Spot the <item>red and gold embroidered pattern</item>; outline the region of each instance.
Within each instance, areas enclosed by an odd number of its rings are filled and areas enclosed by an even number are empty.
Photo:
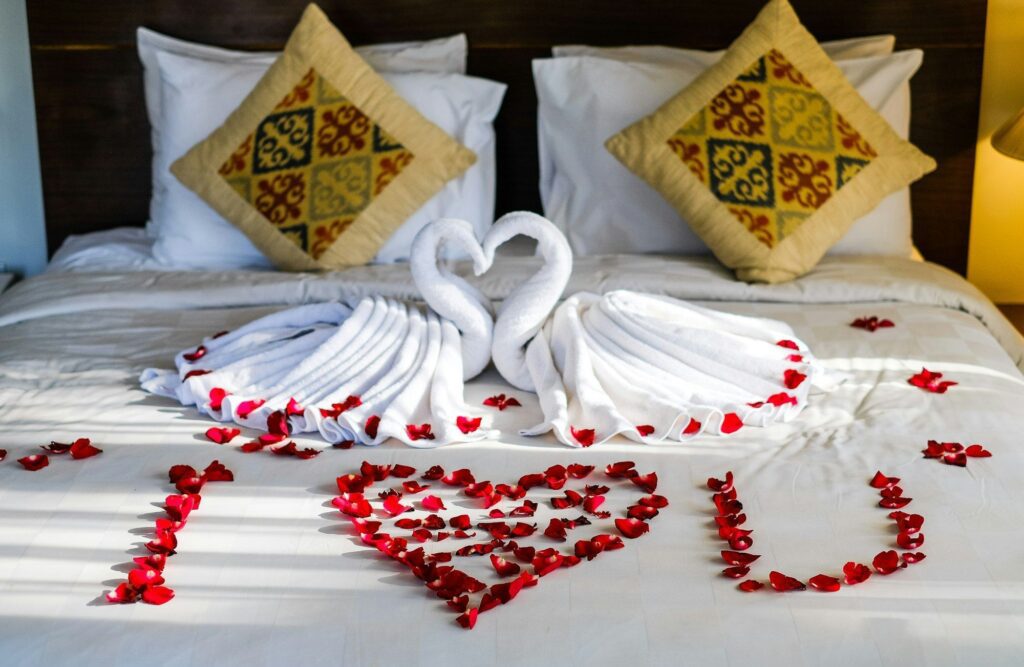
[[[352,223],[401,173],[415,159],[412,153],[311,68],[296,85],[222,164],[218,171],[237,193],[257,210],[282,234],[316,260],[342,237]]]
[[[771,249],[797,228],[877,156],[875,149],[816,89],[780,51],[771,49],[728,85],[669,138],[668,146],[691,171],[759,242]]]

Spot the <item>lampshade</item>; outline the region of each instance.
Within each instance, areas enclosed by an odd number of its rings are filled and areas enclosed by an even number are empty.
[[[1000,152],[1010,157],[1020,160],[1024,160],[1024,108],[1017,115],[1002,125],[992,136],[992,145]]]

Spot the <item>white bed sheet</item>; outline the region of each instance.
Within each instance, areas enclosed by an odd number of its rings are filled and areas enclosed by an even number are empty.
[[[783,286],[738,284],[711,261],[684,262],[652,257],[607,257],[581,260],[569,290],[629,287],[694,299],[726,311],[785,319],[827,365],[852,378],[831,394],[816,397],[796,422],[669,446],[607,445],[581,451],[510,435],[500,441],[423,451],[394,446],[328,451],[306,462],[209,444],[200,434],[210,425],[193,411],[141,393],[135,381],[141,368],[169,363],[172,354],[213,331],[238,325],[271,310],[332,296],[375,292],[409,298],[415,295],[402,266],[370,267],[324,276],[265,273],[52,273],[27,281],[0,297],[0,445],[10,452],[0,472],[0,663],[13,665],[372,664],[390,665],[819,664],[1021,664],[1024,660],[1024,409],[1024,341],[975,288],[940,267],[904,260],[828,259],[812,274]],[[576,461],[600,465],[627,458],[660,475],[659,492],[671,500],[647,535],[589,564],[553,574],[509,605],[483,614],[475,630],[467,633],[412,576],[355,543],[330,505],[334,477],[367,461],[472,468],[479,478],[501,479]],[[805,578],[891,548],[894,536],[867,481],[876,469],[902,477],[914,511],[924,515],[927,560],[905,571],[832,594],[743,594],[719,574],[721,543],[709,529],[711,503],[702,480],[734,469],[762,560],[755,574],[774,569]],[[210,487],[168,567],[168,582],[178,596],[163,607],[106,605],[99,596],[120,578],[169,489],[164,475],[171,464],[204,465],[216,457],[235,471],[237,482]],[[29,474],[13,461],[37,444],[88,436],[106,451],[83,462],[54,459],[49,468]],[[929,438],[984,444],[994,455],[955,469],[920,457]],[[505,260],[479,282],[493,299],[507,294],[536,260]],[[906,383],[923,365],[961,383],[944,395],[928,394]],[[507,433],[539,417],[530,396],[515,392],[525,406],[499,414]],[[847,326],[854,317],[872,314],[893,319],[898,326],[872,334]],[[471,403],[508,388],[490,372],[469,386]],[[317,438],[298,438],[300,445],[324,446]],[[439,493],[451,507],[455,498],[447,487]]]

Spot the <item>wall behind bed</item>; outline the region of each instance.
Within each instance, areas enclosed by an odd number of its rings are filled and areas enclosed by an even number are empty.
[[[195,0],[28,0],[28,9],[50,248],[54,249],[68,234],[145,221],[150,188],[149,135],[142,94],[141,72],[134,46],[134,28],[140,24],[182,38],[234,48],[269,49],[281,47],[308,0],[211,0],[198,6]],[[547,56],[551,45],[561,43],[608,45],[656,43],[707,49],[726,48],[764,4],[761,0],[503,0],[375,0],[321,0],[320,5],[354,44],[428,38],[465,31],[471,44],[469,72],[511,85],[498,121],[498,213],[519,208],[539,210],[536,134],[536,101],[530,67],[530,59]],[[912,140],[938,160],[939,169],[912,187],[916,242],[926,257],[963,273],[966,265],[985,22],[986,0],[793,0],[799,14],[819,40],[884,33],[896,34],[898,48],[923,48],[925,63],[913,81]]]
[[[36,119],[34,113],[26,11],[23,0],[0,0],[0,266],[0,271],[29,276],[39,272],[44,268],[47,259],[38,150],[36,140]]]

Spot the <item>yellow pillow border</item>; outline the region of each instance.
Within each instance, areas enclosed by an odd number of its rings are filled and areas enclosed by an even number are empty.
[[[897,135],[887,122],[865,101],[801,23],[788,0],[771,0],[717,63],[654,112],[607,140],[605,146],[619,161],[658,190],[669,201],[724,265],[736,270],[738,278],[745,281],[778,282],[795,278],[812,269],[858,218],[869,212],[884,198],[936,168],[934,160]],[[780,51],[879,154],[858,175],[833,194],[804,224],[773,248],[768,248],[751,234],[742,233],[734,216],[673,152],[666,142],[682,125],[772,47]]]
[[[241,231],[280,268],[288,270],[334,269],[367,264],[393,232],[452,179],[458,177],[476,162],[476,154],[456,141],[410,106],[360,57],[318,6],[310,3],[290,37],[283,52],[252,91],[220,127],[171,165],[171,173]],[[219,175],[217,170],[259,124],[312,68],[376,123],[416,156],[388,188],[375,197],[331,247],[315,260],[282,234]]]

